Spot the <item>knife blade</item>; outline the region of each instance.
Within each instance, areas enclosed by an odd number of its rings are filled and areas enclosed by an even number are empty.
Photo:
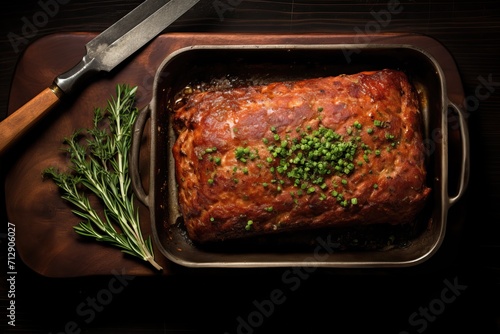
[[[76,87],[99,72],[110,72],[119,64],[140,49],[201,0],[171,0],[167,2],[163,0],[146,0],[129,13],[86,44],[86,52],[81,61],[68,71],[57,76],[50,86],[46,88],[36,96],[11,114],[0,123],[0,155],[8,149],[35,124],[59,103],[62,97],[74,93]]]

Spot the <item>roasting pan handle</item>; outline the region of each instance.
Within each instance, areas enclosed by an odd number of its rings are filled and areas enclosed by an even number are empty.
[[[458,116],[458,123],[460,132],[461,140],[461,152],[462,150],[460,177],[457,191],[455,195],[448,198],[448,205],[451,206],[457,202],[463,195],[467,187],[469,180],[470,165],[469,142],[469,137],[465,113],[461,108],[451,101],[450,100],[448,106],[455,110],[455,111]]]
[[[135,194],[139,201],[148,207],[149,207],[149,195],[145,191],[142,184],[139,168],[140,164],[140,152],[141,142],[146,124],[149,119],[151,115],[151,109],[149,105],[140,110],[134,125],[132,136],[132,140],[130,156],[129,160],[130,164],[129,172],[130,174],[132,187]]]

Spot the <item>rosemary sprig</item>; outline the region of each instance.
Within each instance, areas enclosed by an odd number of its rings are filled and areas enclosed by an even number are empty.
[[[123,252],[139,258],[150,263],[158,270],[163,269],[155,261],[150,237],[144,239],[141,232],[138,212],[134,204],[134,197],[130,190],[131,181],[128,170],[128,158],[131,145],[131,132],[139,110],[134,106],[137,87],[132,88],[126,85],[116,85],[116,96],[110,99],[105,110],[98,108],[94,109],[93,128],[87,129],[85,134],[78,130],[70,136],[64,139],[71,162],[70,172],[61,172],[53,167],[46,168],[43,173],[54,181],[63,193],[61,197],[74,205],[73,213],[84,220],[73,228],[80,235],[93,238],[119,248]],[[89,191],[99,198],[104,208],[100,213],[93,208],[88,196]],[[85,141],[81,140],[83,136],[87,137]]]

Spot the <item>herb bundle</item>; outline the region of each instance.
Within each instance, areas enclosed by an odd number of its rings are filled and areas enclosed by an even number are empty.
[[[116,96],[109,99],[106,109],[94,108],[93,128],[82,131],[76,131],[71,136],[64,139],[71,164],[70,172],[61,172],[53,167],[44,170],[44,175],[50,177],[63,192],[62,197],[76,207],[71,211],[84,220],[73,228],[80,235],[93,238],[98,241],[107,243],[118,248],[123,252],[139,258],[150,263],[156,270],[162,270],[161,266],[155,261],[150,237],[144,239],[141,232],[138,211],[134,203],[134,197],[130,190],[131,181],[128,171],[128,160],[131,143],[132,128],[139,110],[134,106],[137,87],[130,87],[126,85],[116,85]],[[104,209],[100,213],[92,206],[89,197],[89,192],[97,197],[103,205]]]

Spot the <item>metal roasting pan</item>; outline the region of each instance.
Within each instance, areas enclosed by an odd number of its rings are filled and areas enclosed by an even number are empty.
[[[196,38],[188,39],[172,52],[167,55],[157,71],[153,85],[153,97],[149,104],[141,110],[134,129],[130,169],[134,191],[139,200],[149,207],[154,241],[162,254],[175,263],[189,267],[235,268],[254,267],[286,267],[303,266],[353,268],[386,267],[406,267],[420,264],[434,255],[442,243],[446,233],[448,211],[463,195],[467,187],[469,171],[469,143],[462,85],[454,62],[447,50],[438,42],[426,36],[409,34],[383,34],[379,35],[327,35],[317,36],[287,35],[270,38],[242,35],[239,39],[216,35],[199,43]],[[171,124],[171,110],[179,92],[187,85],[222,78],[234,78],[261,83],[275,81],[354,73],[385,68],[404,70],[418,91],[423,115],[426,149],[428,184],[432,189],[431,199],[405,237],[396,245],[388,243],[387,247],[374,248],[344,247],[337,242],[338,235],[343,235],[349,245],[363,237],[363,230],[323,230],[295,235],[265,237],[213,247],[203,247],[193,244],[186,235],[179,212],[173,160],[171,148],[175,139]],[[141,144],[146,126],[150,128],[149,171],[139,171]],[[366,236],[381,234],[392,238],[401,231],[383,231],[366,230]],[[140,174],[149,173],[149,184],[144,185]],[[452,142],[460,153],[454,156],[449,148]]]

